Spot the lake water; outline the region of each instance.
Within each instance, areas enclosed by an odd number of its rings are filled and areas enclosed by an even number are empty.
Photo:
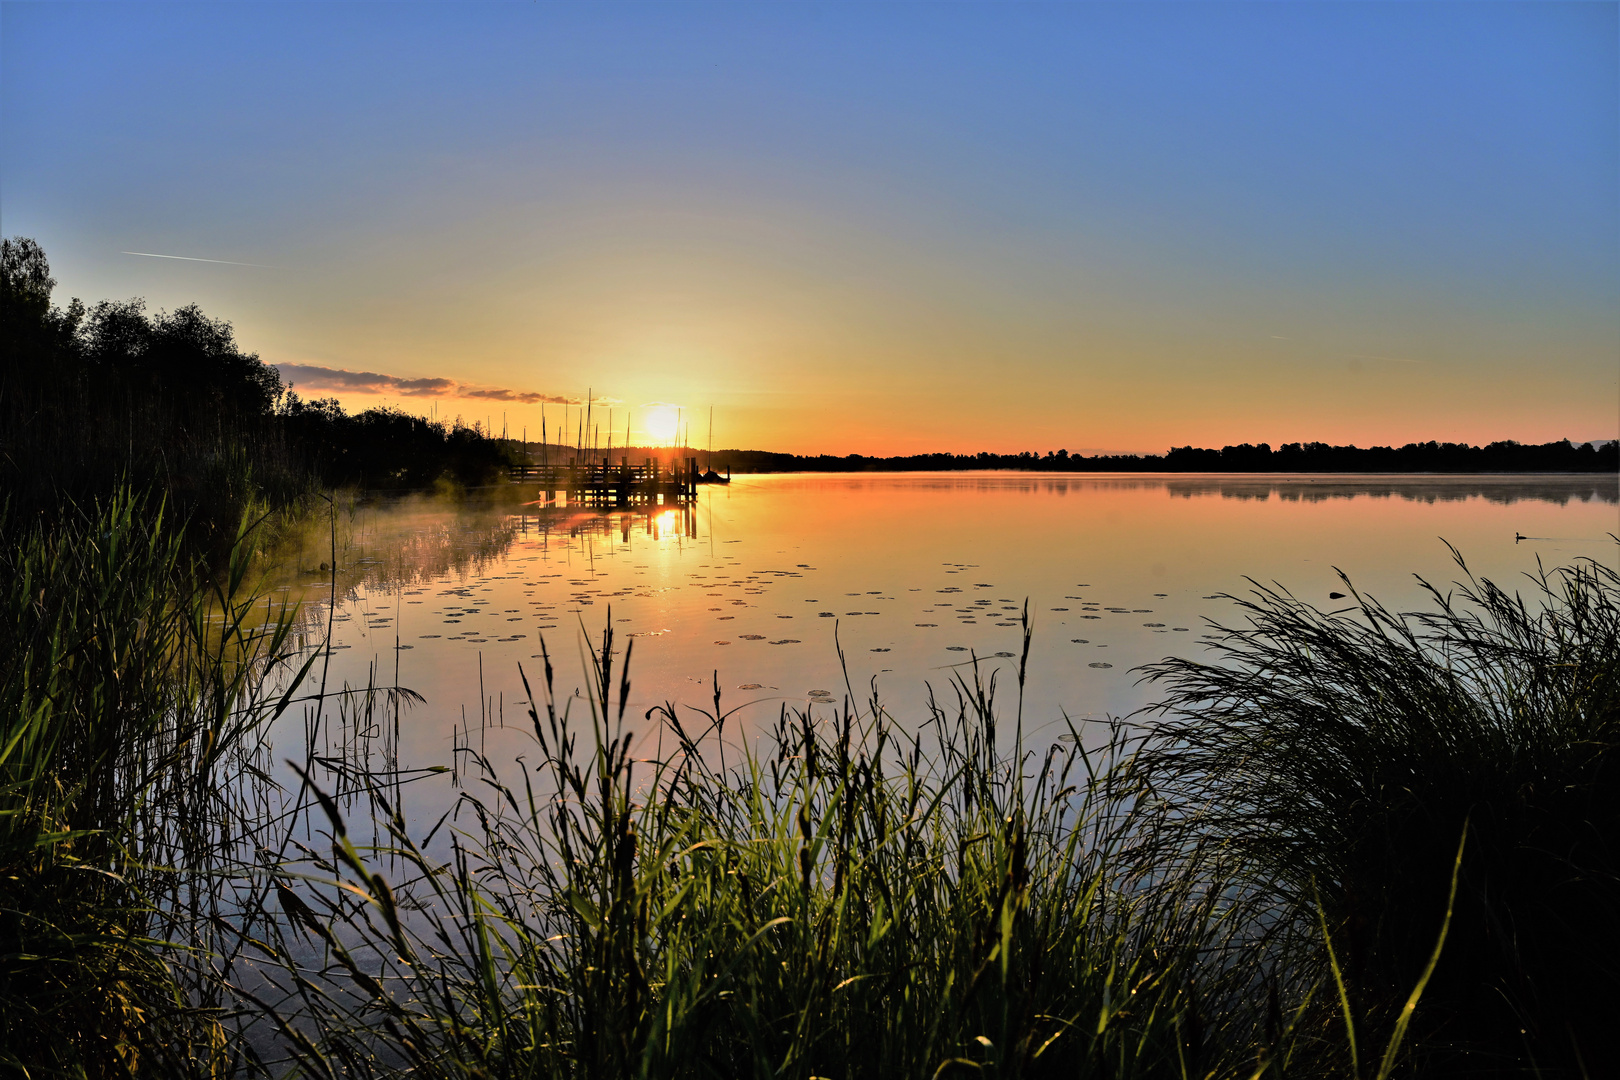
[[[311,624],[331,625],[331,687],[397,680],[427,698],[400,719],[398,756],[406,768],[450,764],[459,735],[489,714],[496,729],[472,737],[495,757],[527,749],[520,664],[538,679],[541,635],[556,661],[561,692],[585,686],[582,642],[599,641],[610,616],[621,658],[633,641],[631,717],[663,702],[707,706],[716,672],[727,706],[749,702],[734,730],[741,739],[789,706],[868,697],[873,679],[891,715],[905,725],[926,719],[927,693],[952,701],[951,678],[974,656],[1000,675],[1003,703],[1012,708],[1025,602],[1033,630],[1023,715],[1035,740],[1060,735],[1066,722],[1130,714],[1154,698],[1131,669],[1169,655],[1198,655],[1208,623],[1236,617],[1224,593],[1244,594],[1252,576],[1329,609],[1343,569],[1359,589],[1398,609],[1422,605],[1416,574],[1446,584],[1460,576],[1443,541],[1456,545],[1475,573],[1508,584],[1541,561],[1551,568],[1583,556],[1616,563],[1620,500],[1616,477],[1474,477],[1047,475],[1021,473],[738,476],[729,486],[706,487],[693,508],[603,514],[567,509],[521,515],[416,502],[362,509],[344,524],[336,609],[312,589]],[[322,573],[293,574],[292,591],[307,590]]]

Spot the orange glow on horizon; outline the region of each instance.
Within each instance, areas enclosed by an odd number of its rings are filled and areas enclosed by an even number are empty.
[[[1072,455],[1161,454],[1178,445],[1213,448],[1244,443],[1326,442],[1333,445],[1394,446],[1433,440],[1481,445],[1509,438],[1525,444],[1613,439],[1620,433],[1601,401],[1575,396],[1530,418],[1509,407],[1483,409],[1468,417],[1423,410],[1420,402],[1386,410],[1352,408],[1348,397],[1333,398],[1345,411],[1264,408],[1214,400],[1230,408],[1197,409],[1170,396],[1156,407],[1128,410],[1084,403],[1066,409],[1062,400],[999,407],[987,394],[955,405],[936,396],[922,399],[912,413],[886,408],[887,402],[853,401],[827,391],[796,405],[726,400],[729,394],[715,393],[713,450],[758,450],[811,456],[1011,453],[1066,450]],[[542,441],[541,405],[511,404],[493,411],[482,401],[319,391],[306,396],[333,396],[351,413],[382,405],[487,428],[499,436],[503,422],[509,438]],[[631,412],[630,445],[640,447],[690,446],[700,451],[709,447],[708,410],[684,409],[660,403]],[[545,430],[551,444],[572,446],[581,435],[581,406],[569,406],[545,405]],[[625,444],[626,423],[622,408],[613,409],[612,445]],[[600,446],[610,435],[608,408],[591,417]],[[688,401],[709,397],[702,388],[682,388]]]

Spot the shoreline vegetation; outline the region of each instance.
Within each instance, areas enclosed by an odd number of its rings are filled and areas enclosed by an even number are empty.
[[[298,613],[254,585],[277,530],[338,528],[330,483],[465,492],[522,463],[482,428],[291,401],[272,371],[196,308],[148,316],[136,302],[52,308],[48,263],[33,242],[6,240],[0,426],[6,501],[0,509],[0,1064],[28,1077],[573,1077],[1224,1077],[1601,1076],[1620,1072],[1608,1012],[1620,989],[1620,572],[1592,559],[1549,570],[1512,590],[1462,574],[1420,613],[1391,613],[1346,582],[1346,607],[1326,613],[1271,587],[1233,598],[1211,663],[1169,658],[1142,670],[1163,691],[1157,710],[1025,746],[1022,661],[1013,687],[969,664],[923,702],[895,705],[847,682],[841,703],[783,709],[753,742],[714,682],[712,707],[665,706],[628,716],[634,643],[606,629],[582,651],[583,697],[543,637],[540,668],[524,671],[534,749],[522,763],[482,758],[467,738],[450,763],[400,763],[392,749],[417,697],[402,685],[328,686],[326,651],[300,645]],[[417,827],[401,808],[405,785],[450,769],[462,785],[452,814]],[[303,743],[269,746],[268,728],[285,717]]]
[[[275,369],[239,347],[229,322],[210,317],[194,305],[148,314],[141,299],[52,307],[53,280],[44,250],[27,238],[5,238],[0,279],[0,342],[8,359],[0,377],[0,481],[13,519],[57,520],[62,507],[106,501],[124,489],[161,492],[169,515],[184,521],[188,542],[209,553],[216,566],[226,563],[243,520],[265,520],[270,527],[254,534],[258,545],[313,512],[323,493],[346,486],[376,493],[429,490],[451,495],[505,478],[516,449],[475,423],[424,418],[387,406],[350,414],[333,398],[305,400],[283,383]]]
[[[1469,474],[1474,473],[1620,473],[1620,440],[1576,445],[1567,440],[1529,446],[1509,440],[1481,446],[1431,442],[1392,447],[1331,446],[1323,443],[1289,443],[1273,449],[1269,444],[1226,446],[1220,449],[1177,447],[1162,455],[1072,455],[1066,450],[1009,454],[980,453],[974,454],[933,453],[895,456],[838,455],[798,455],[755,450],[714,450],[712,467],[737,473],[1013,470],[1038,472],[1277,473]]]
[[[1066,473],[1466,475],[1481,474],[1620,474],[1620,440],[1576,445],[1568,440],[1537,445],[1522,444],[1509,440],[1481,446],[1432,442],[1393,447],[1330,446],[1322,443],[1286,444],[1274,449],[1267,444],[1228,446],[1221,449],[1175,448],[1162,455],[1072,455],[1066,450],[1004,454],[984,452],[973,454],[934,453],[892,456],[848,455],[801,455],[759,450],[682,451],[697,454],[701,466],[729,474],[1000,471]],[[513,456],[534,464],[562,460],[577,452],[574,447],[513,440]],[[597,451],[597,456],[669,457],[670,448],[630,446]]]

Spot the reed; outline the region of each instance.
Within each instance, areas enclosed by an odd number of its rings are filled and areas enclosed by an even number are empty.
[[[1239,604],[1245,624],[1217,627],[1217,662],[1167,659],[1145,671],[1167,687],[1166,716],[1130,767],[1143,786],[1175,807],[1163,841],[1185,852],[1186,873],[1228,876],[1248,902],[1249,937],[1265,941],[1269,962],[1307,982],[1332,966],[1343,1000],[1320,1016],[1324,1045],[1346,1050],[1356,1028],[1388,1031],[1402,1020],[1407,991],[1421,976],[1443,921],[1449,934],[1413,1028],[1425,1075],[1539,1069],[1542,1075],[1606,1075],[1620,1066],[1612,1037],[1612,1003],[1620,999],[1620,791],[1614,773],[1620,728],[1620,573],[1594,560],[1531,576],[1526,596],[1473,577],[1458,557],[1464,580],[1450,592],[1425,583],[1433,609],[1401,616],[1347,586],[1350,607],[1324,614],[1277,587],[1259,587]],[[1447,879],[1460,836],[1466,839],[1449,903]]]
[[[823,714],[782,709],[770,735],[727,765],[726,711],[716,682],[712,708],[684,711],[665,704],[643,717],[660,736],[647,754],[626,722],[627,669],[614,673],[611,621],[592,660],[589,716],[575,717],[557,697],[548,654],[531,716],[538,759],[504,781],[494,763],[470,753],[479,780],[428,836],[448,828],[447,856],[411,836],[396,804],[374,787],[370,819],[388,823],[385,842],[357,845],[339,803],[323,796],[329,840],[282,869],[276,985],[253,1000],[275,1022],[290,1058],[275,1065],[318,1076],[652,1076],[1248,1076],[1305,1072],[1323,1060],[1309,1021],[1316,986],[1280,988],[1231,880],[1211,880],[1166,838],[1170,805],[1144,793],[1131,761],[1140,746],[1123,726],[1110,727],[1089,751],[1080,730],[1033,759],[998,724],[995,681],[972,668],[954,681],[950,708],[931,701],[922,734],[902,735],[876,693]],[[1379,1044],[1388,1070],[1405,1061],[1399,1036]]]
[[[1130,796],[1110,782],[1123,735],[1098,752],[1083,750],[1079,733],[1037,761],[998,746],[993,685],[972,672],[957,682],[952,708],[931,704],[926,736],[902,736],[876,695],[821,716],[783,709],[764,747],[724,764],[722,736],[729,718],[717,686],[710,710],[659,707],[645,717],[664,745],[643,756],[625,714],[629,680],[614,668],[611,629],[594,657],[589,716],[574,717],[556,695],[548,656],[531,715],[538,760],[505,781],[493,762],[473,756],[480,782],[460,799],[445,858],[410,837],[396,806],[376,794],[374,815],[390,825],[386,845],[356,846],[338,804],[327,799],[331,847],[286,870],[279,998],[257,998],[276,1015],[298,1069],[313,1075],[390,1075],[403,1066],[425,1076],[935,1075],[953,1072],[1204,1075],[1230,1054],[1204,1031],[1221,1027],[1230,998],[1218,969],[1199,976],[1198,952],[1223,936],[1216,894],[1192,895],[1127,874],[1117,849],[1149,835]],[[407,870],[388,881],[378,869],[390,861]]]
[[[218,923],[225,899],[208,875],[248,822],[241,783],[223,781],[260,766],[253,735],[286,704],[265,697],[266,679],[293,660],[290,612],[268,612],[255,602],[247,575],[250,530],[244,524],[222,581],[201,571],[159,503],[123,491],[101,505],[69,512],[54,526],[0,519],[0,746],[0,1060],[27,1075],[115,1076],[179,1065],[206,1071],[221,1048],[210,1010],[221,998],[207,966],[225,955]]]

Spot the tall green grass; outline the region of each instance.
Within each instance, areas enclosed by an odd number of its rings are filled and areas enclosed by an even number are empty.
[[[285,702],[265,698],[266,678],[293,659],[290,612],[266,611],[249,589],[246,528],[220,581],[192,560],[162,506],[125,491],[94,507],[71,510],[52,526],[0,518],[0,752],[0,1061],[27,1076],[115,1076],[182,1066],[208,1072],[223,1033],[208,1011],[222,999],[208,965],[221,957],[221,895],[207,885],[209,872],[253,817],[234,778],[263,764],[254,736]]]
[[[1444,916],[1449,937],[1412,1028],[1425,1074],[1540,1071],[1540,1075],[1609,1075],[1620,1069],[1613,1021],[1620,986],[1620,573],[1598,561],[1584,561],[1528,579],[1524,595],[1468,575],[1450,592],[1425,584],[1434,606],[1418,614],[1398,615],[1348,586],[1350,607],[1325,614],[1274,586],[1238,603],[1245,623],[1219,629],[1216,663],[1170,658],[1145,670],[1168,689],[1164,719],[1132,764],[1132,775],[1175,808],[1163,840],[1187,853],[1186,873],[1228,876],[1250,903],[1248,932],[1279,967],[1311,980],[1335,962],[1344,988],[1342,1004],[1323,1010],[1324,1038],[1347,1045],[1353,1027],[1389,1031],[1424,968]],[[1465,838],[1453,903],[1447,904],[1448,876],[1460,838]]]
[[[724,749],[725,710],[718,689],[708,711],[663,706],[642,718],[657,735],[642,744],[625,716],[629,680],[614,670],[611,629],[595,656],[589,716],[574,717],[555,694],[549,657],[534,697],[536,760],[505,769],[486,759],[450,822],[449,856],[438,859],[409,835],[396,805],[374,802],[390,833],[381,848],[354,842],[338,805],[327,800],[332,843],[277,886],[286,916],[277,1012],[299,1068],[312,1076],[386,1076],[405,1066],[422,1076],[662,1076],[1205,1075],[1233,1057],[1254,1059],[1249,1041],[1208,1037],[1230,1025],[1233,987],[1219,968],[1202,969],[1198,953],[1224,937],[1217,896],[1129,874],[1117,848],[1151,837],[1151,816],[1111,780],[1121,742],[1088,754],[1077,734],[1040,758],[1027,758],[998,739],[993,685],[971,673],[958,682],[952,707],[933,705],[922,736],[902,735],[877,697],[820,715],[783,710],[761,751]],[[306,892],[303,875],[325,878],[327,887]]]

